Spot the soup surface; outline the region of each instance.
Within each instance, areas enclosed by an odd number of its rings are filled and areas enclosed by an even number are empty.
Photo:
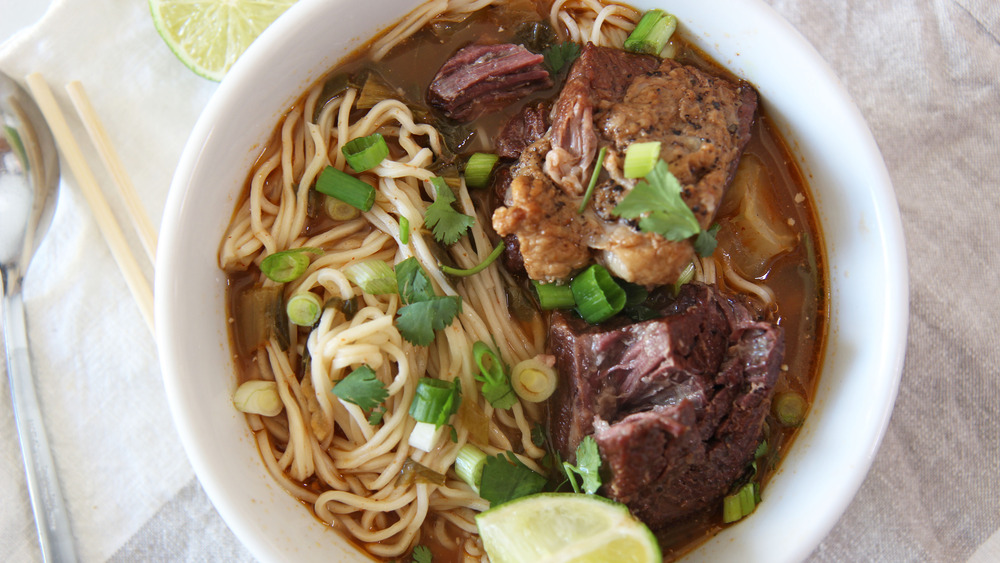
[[[485,556],[474,518],[491,504],[456,471],[455,462],[469,446],[492,459],[513,454],[521,466],[543,476],[544,490],[571,490],[558,460],[573,461],[578,442],[558,436],[583,399],[582,382],[595,375],[611,380],[621,368],[604,366],[604,356],[575,376],[568,364],[587,361],[568,354],[566,342],[673,322],[688,297],[702,286],[727,314],[747,317],[727,343],[723,337],[713,371],[683,377],[711,379],[744,356],[734,356],[744,333],[775,335],[774,368],[749,428],[739,430],[753,455],[739,455],[738,475],[717,486],[721,494],[692,501],[694,508],[665,525],[652,518],[665,560],[675,559],[725,526],[724,498],[749,485],[767,503],[766,484],[794,437],[814,392],[825,334],[827,302],[821,238],[809,192],[789,150],[763,109],[758,107],[723,196],[700,230],[710,231],[719,245],[702,256],[692,251],[681,279],[646,285],[611,276],[612,283],[641,298],[609,320],[586,324],[571,306],[559,312],[540,307],[537,285],[518,264],[519,248],[494,230],[497,210],[512,206],[512,187],[529,167],[526,154],[554,135],[546,129],[517,155],[498,159],[487,186],[471,189],[467,164],[472,153],[497,153],[497,139],[530,108],[543,107],[552,116],[574,67],[572,60],[556,70],[550,58],[543,65],[549,79],[472,118],[452,119],[426,100],[445,63],[466,45],[516,45],[551,56],[555,49],[571,60],[588,39],[600,48],[620,49],[642,14],[624,6],[584,2],[518,2],[450,2],[446,8],[425,6],[344,61],[289,109],[254,165],[220,251],[220,266],[227,272],[232,344],[240,383],[267,382],[260,391],[268,408],[237,397],[272,476],[317,516],[376,558],[397,559],[427,547],[438,561],[477,560]],[[682,377],[674,371],[636,406],[616,388],[619,412],[605,423],[622,430],[624,422],[677,407],[693,409],[702,433],[703,406],[671,389]],[[488,380],[490,356],[508,368],[540,361],[559,382],[556,394],[537,403]],[[634,512],[646,510],[624,492],[634,479],[615,464],[610,440],[589,425],[580,432],[597,435],[603,460],[601,493],[626,503]],[[661,54],[714,79],[750,89],[675,33]],[[373,188],[371,207],[362,212],[327,193],[332,168]],[[357,173],[344,156],[347,142],[380,134],[389,154],[368,169]],[[413,412],[426,393],[453,398],[435,423]],[[604,170],[591,164],[582,171],[629,192],[638,181],[617,179],[614,156]],[[572,219],[626,227],[646,237],[638,223],[588,210]],[[539,280],[563,287],[604,254],[591,248],[589,262],[564,279]],[[744,366],[739,384],[750,389],[752,368]],[[467,271],[501,253],[505,255],[470,276]],[[705,465],[681,468],[697,480]],[[641,486],[654,487],[668,478],[659,476]],[[722,441],[718,433],[705,437],[704,444]],[[597,207],[580,196],[573,203]],[[668,440],[690,440],[681,432]],[[633,342],[622,354],[642,348]],[[688,339],[708,341],[701,332]]]

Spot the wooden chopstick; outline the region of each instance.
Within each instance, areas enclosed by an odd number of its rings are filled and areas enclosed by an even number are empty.
[[[73,81],[66,85],[66,89],[73,104],[89,135],[109,173],[113,177],[126,206],[133,225],[151,262],[155,264],[155,255],[157,236],[155,229],[139,199],[133,184],[106,130],[96,113],[80,81]]]
[[[154,332],[153,315],[153,294],[149,284],[130,250],[125,237],[110,208],[69,127],[64,116],[43,76],[39,73],[34,73],[26,77],[26,81],[47,122],[89,205],[100,229],[151,332]]]

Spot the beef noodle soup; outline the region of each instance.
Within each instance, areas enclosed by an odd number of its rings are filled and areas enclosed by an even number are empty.
[[[475,515],[524,494],[545,491],[591,492],[620,502],[655,532],[666,561],[674,559],[767,501],[766,484],[796,434],[814,393],[825,334],[827,302],[821,238],[808,188],[753,88],[707,58],[676,32],[651,55],[627,41],[643,14],[627,6],[588,0],[454,0],[425,4],[340,64],[289,108],[253,166],[218,255],[227,276],[232,348],[239,370],[234,405],[245,413],[264,462],[276,481],[307,508],[374,558],[393,560],[428,548],[437,562],[485,559]]]

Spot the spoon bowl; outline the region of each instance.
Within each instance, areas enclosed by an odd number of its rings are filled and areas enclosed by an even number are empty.
[[[2,305],[5,349],[14,416],[25,466],[27,485],[38,532],[43,561],[71,562],[76,560],[72,534],[46,434],[32,376],[21,286],[32,256],[50,225],[55,206],[59,180],[58,155],[52,134],[34,100],[12,79],[0,72],[0,214],[4,219],[0,225],[0,286],[3,290]]]
[[[8,283],[19,283],[31,258],[49,227],[55,208],[59,175],[59,166],[53,137],[33,99],[12,78],[0,73],[0,197],[0,210],[6,219],[0,227],[0,262],[3,266],[5,288]],[[13,270],[15,264],[20,264],[19,269]]]

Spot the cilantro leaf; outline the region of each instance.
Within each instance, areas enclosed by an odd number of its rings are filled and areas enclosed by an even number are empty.
[[[547,483],[547,478],[529,468],[512,453],[507,451],[506,459],[503,454],[493,457],[487,457],[483,470],[480,486],[480,496],[491,503],[491,508],[517,498],[541,492]]]
[[[694,243],[695,249],[699,256],[706,257],[711,256],[714,252],[717,246],[717,234],[720,229],[720,224],[716,223],[705,230],[700,231]]]
[[[460,213],[451,206],[456,200],[455,196],[442,178],[435,177],[430,180],[436,190],[436,200],[427,208],[424,218],[425,226],[432,229],[435,240],[446,245],[451,245],[458,241],[475,222],[473,217]]]
[[[671,241],[679,241],[701,232],[700,226],[696,218],[681,196],[683,187],[670,171],[666,162],[660,160],[646,177],[638,182],[635,186],[615,208],[613,212],[619,216],[631,219],[639,219],[640,230],[647,233],[656,233]]]
[[[415,256],[399,262],[395,267],[398,292],[404,305],[417,302],[430,300],[436,296],[430,278],[422,268]]]
[[[440,297],[436,296],[427,300],[412,303],[399,309],[396,325],[402,337],[413,344],[420,346],[427,346],[434,338],[434,332],[450,325],[457,314],[461,312],[462,306],[461,298],[457,296],[446,296]]]
[[[581,51],[580,47],[577,43],[571,42],[565,42],[552,45],[543,52],[545,66],[547,66],[553,74],[559,73],[565,66],[573,62],[579,55]]]
[[[386,414],[386,410],[384,406],[380,405],[371,412],[368,417],[368,421],[369,425],[374,426],[381,423],[385,414]]]
[[[382,382],[376,378],[374,370],[365,364],[354,370],[346,377],[335,384],[332,391],[336,396],[346,401],[357,405],[366,411],[373,409],[385,400],[388,396],[388,392]]]
[[[415,345],[426,346],[433,340],[435,331],[440,330],[450,325],[455,317],[462,309],[461,297],[455,296],[437,296],[435,292],[430,278],[414,256],[398,263],[395,267],[398,291],[404,306],[399,309],[395,324],[402,337]]]
[[[416,545],[412,552],[412,563],[432,563],[432,554],[429,548],[422,545]]]
[[[602,483],[599,473],[601,461],[597,444],[593,436],[586,436],[577,447],[576,454],[577,465],[573,465],[568,462],[563,462],[563,468],[575,493],[581,492],[576,480],[577,475],[581,478],[583,491],[588,494],[594,494],[600,487]]]

